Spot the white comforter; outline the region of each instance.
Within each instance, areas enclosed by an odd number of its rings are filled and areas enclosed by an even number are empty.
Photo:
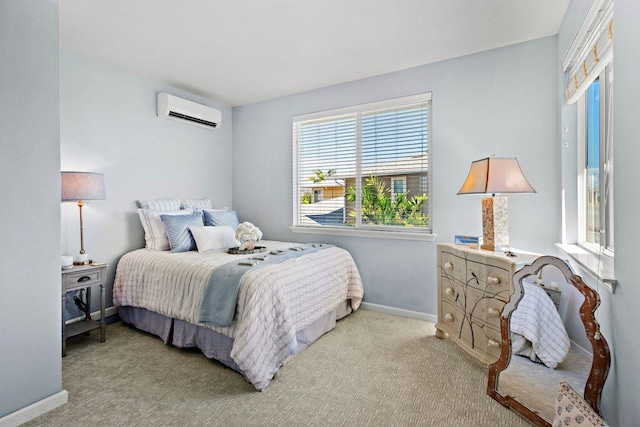
[[[568,353],[570,346],[570,341],[561,318],[554,304],[544,290],[537,286],[523,281],[524,294],[516,309],[511,316],[510,324],[512,343],[512,353],[525,356],[536,362],[540,361],[550,368],[556,368],[558,364],[562,362]]]
[[[236,319],[230,327],[218,327],[199,324],[198,319],[204,290],[211,272],[218,266],[231,261],[237,261],[246,255],[231,255],[221,250],[201,254],[196,251],[176,254],[141,249],[125,254],[118,264],[113,290],[114,305],[141,307],[168,316],[213,329],[234,339],[231,356],[250,382],[259,390],[264,389],[289,354],[289,346],[294,342],[296,332],[314,322],[349,298],[353,311],[358,308],[363,296],[363,288],[359,272],[350,254],[342,248],[331,247],[316,252],[248,272],[243,278],[238,297]],[[296,244],[261,240],[260,244],[268,249],[287,249]]]

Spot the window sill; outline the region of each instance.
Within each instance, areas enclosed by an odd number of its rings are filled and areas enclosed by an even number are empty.
[[[601,282],[608,289],[610,293],[614,294],[617,283],[614,274],[614,259],[608,256],[595,253],[588,250],[576,244],[556,244],[556,247],[568,255],[572,259],[596,281]]]
[[[295,233],[332,235],[358,237],[381,238],[404,240],[435,241],[436,234],[414,232],[392,231],[368,230],[356,229],[348,227],[315,227],[293,226],[289,229]]]

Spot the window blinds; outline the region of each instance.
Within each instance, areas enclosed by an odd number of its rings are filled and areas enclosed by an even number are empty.
[[[367,179],[373,177],[379,182],[384,182],[389,197],[395,198],[392,189],[394,178],[403,177],[406,183],[407,199],[413,196],[429,194],[428,165],[428,143],[431,94],[416,96],[350,107],[295,117],[293,121],[294,145],[294,213],[295,225],[319,226],[359,226],[373,223],[377,225],[410,225],[400,221],[383,221],[378,218],[368,221],[362,221],[362,196],[355,202],[348,200],[347,194],[354,189],[358,195],[362,195]],[[422,213],[428,217],[428,203],[424,202]]]
[[[613,0],[594,0],[593,4],[574,39],[562,62],[563,69],[565,73],[566,83],[565,95],[567,104],[574,104],[587,88],[612,60],[613,56]]]

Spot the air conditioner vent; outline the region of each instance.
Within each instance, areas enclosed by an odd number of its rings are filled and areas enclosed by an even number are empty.
[[[213,129],[219,127],[221,122],[221,111],[211,107],[181,98],[165,93],[158,93],[157,98],[158,116],[164,118],[168,118],[190,124],[209,129]]]
[[[217,123],[204,120],[193,117],[175,112],[174,111],[170,111],[168,116],[176,117],[185,120],[205,125],[209,127],[213,127],[213,128],[217,127]]]

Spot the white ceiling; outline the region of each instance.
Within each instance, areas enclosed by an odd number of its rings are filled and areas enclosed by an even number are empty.
[[[552,35],[557,34],[570,0],[60,0],[60,35],[63,48],[208,98],[236,106],[399,70]]]

